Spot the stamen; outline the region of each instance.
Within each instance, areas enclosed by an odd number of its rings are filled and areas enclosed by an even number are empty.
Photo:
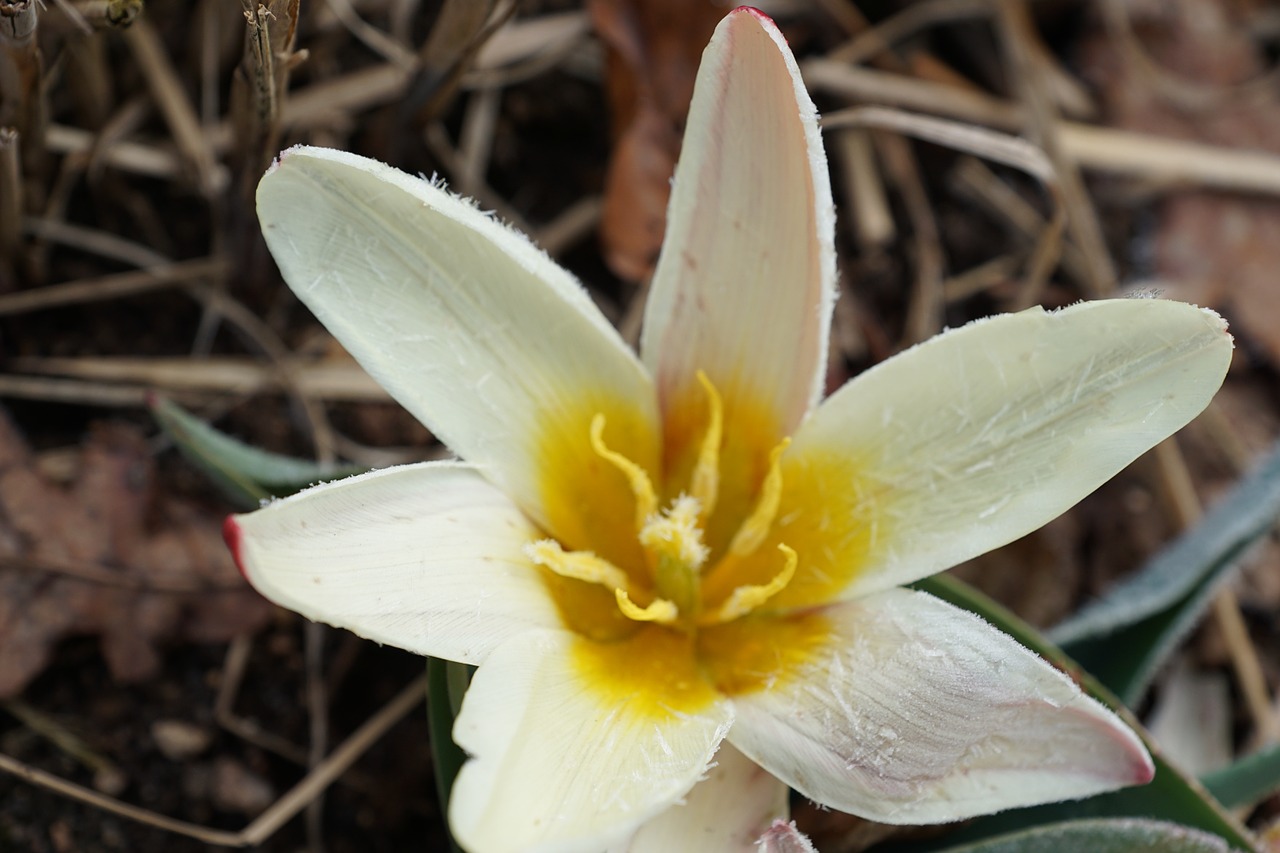
[[[621,454],[611,450],[604,444],[603,435],[606,420],[603,413],[598,413],[593,417],[590,429],[590,441],[595,452],[622,472],[627,478],[636,501],[636,531],[642,530],[647,519],[656,512],[658,504],[657,497],[651,482],[644,469]]]
[[[763,542],[777,514],[782,490],[782,474],[780,464],[781,457],[792,440],[787,436],[770,452],[769,469],[763,482],[759,500],[753,512],[742,524],[732,540],[729,550],[731,554],[740,557],[745,557],[755,552]]]
[[[696,605],[700,569],[709,556],[709,550],[703,541],[701,528],[699,524],[700,502],[692,496],[680,495],[664,513],[651,516],[639,533],[639,541],[652,558],[653,578],[658,590],[680,610],[692,613]]]
[[[704,434],[697,462],[690,481],[690,492],[701,504],[702,519],[710,518],[718,498],[719,478],[719,455],[723,430],[723,405],[720,395],[703,370],[699,369],[696,375],[707,395],[709,410],[707,430]]]
[[[702,513],[700,501],[693,496],[681,495],[672,503],[671,507],[660,514],[650,516],[639,532],[639,541],[646,549],[659,555],[669,556],[688,567],[692,571],[699,569],[705,561],[709,552],[702,540],[702,531],[698,523]]]
[[[674,603],[665,599],[657,598],[646,607],[642,608],[633,603],[625,590],[619,588],[614,590],[617,604],[624,616],[635,621],[648,622],[656,622],[660,624],[670,624],[676,621],[678,614],[678,609]]]
[[[524,547],[525,554],[534,564],[543,566],[560,576],[622,590],[629,588],[630,582],[626,574],[614,565],[590,552],[582,551],[565,552],[556,541],[548,539],[528,544]]]
[[[777,548],[784,553],[786,562],[782,571],[766,584],[737,587],[726,601],[713,613],[704,619],[699,620],[700,624],[719,624],[736,619],[756,609],[787,586],[793,578],[798,564],[798,555],[791,547],[780,543]]]

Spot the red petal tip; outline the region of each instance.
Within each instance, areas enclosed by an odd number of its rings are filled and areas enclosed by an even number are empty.
[[[232,515],[226,518],[223,525],[223,536],[235,563],[242,576],[248,581],[249,579],[243,559],[242,549],[243,533],[237,522],[236,516]]]

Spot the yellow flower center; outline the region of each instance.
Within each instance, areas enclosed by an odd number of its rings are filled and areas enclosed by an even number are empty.
[[[707,396],[707,423],[687,489],[662,508],[651,478],[642,466],[607,446],[604,439],[606,415],[597,412],[591,420],[589,435],[592,452],[622,474],[629,486],[634,505],[634,529],[644,560],[643,572],[628,572],[590,551],[566,551],[552,539],[536,542],[527,547],[529,559],[560,577],[597,585],[610,592],[621,616],[636,623],[654,623],[691,634],[699,628],[729,623],[758,609],[791,582],[800,560],[795,550],[778,542],[778,571],[765,583],[738,583],[736,568],[761,549],[776,519],[782,495],[781,459],[791,440],[786,438],[773,448],[755,505],[741,522],[723,554],[714,563],[703,531],[718,502],[720,483],[720,450],[723,437],[723,405],[719,392],[701,370],[697,377]]]

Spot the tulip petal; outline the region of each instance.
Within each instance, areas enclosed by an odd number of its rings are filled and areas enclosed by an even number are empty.
[[[686,795],[704,773],[731,721],[730,704],[701,682],[692,655],[664,660],[647,656],[657,647],[673,642],[674,632],[641,632],[632,644],[597,644],[566,631],[541,631],[498,647],[475,675],[454,728],[454,740],[472,756],[457,777],[450,800],[450,827],[464,849],[489,853],[509,851],[599,851],[624,841],[638,826]]]
[[[948,822],[1020,806],[1077,798],[1150,780],[1155,769],[1139,738],[1105,708],[1082,693],[1069,678],[984,621],[923,593],[898,588],[794,618],[826,620],[830,639],[767,687],[734,698],[737,717],[730,736],[734,745],[804,795],[824,805],[886,824],[919,824]]]
[[[1055,518],[1202,411],[1222,383],[1233,346],[1220,316],[1190,305],[1159,300],[1129,299],[1084,303],[1054,313],[1037,309],[985,319],[936,337],[861,374],[826,401],[800,429],[783,461],[784,495],[773,535],[802,555],[794,581],[770,603],[780,609],[818,605],[914,581],[1008,543]],[[766,546],[757,575],[767,579],[776,569]]]
[[[705,396],[695,376],[702,369],[725,397],[724,464],[732,469],[736,451],[752,457],[738,464],[761,469],[770,448],[793,429],[821,396],[827,353],[827,336],[835,295],[834,213],[828,173],[813,103],[806,92],[790,49],[772,21],[754,9],[738,8],[722,20],[702,58],[674,182],[663,249],[652,282],[641,339],[642,358],[654,374],[665,423],[667,468],[677,479],[691,464],[700,435]],[[758,481],[743,484],[746,494],[758,487]]]
[[[524,545],[542,536],[510,501],[469,466],[458,463],[434,462],[385,469],[311,488],[252,513],[229,518],[224,532],[244,576],[263,596],[310,619],[348,629],[367,638],[418,653],[466,663],[479,664],[501,642],[530,630],[563,625],[540,572],[521,551]]]
[[[722,743],[705,778],[696,784],[682,803],[677,803],[643,825],[629,843],[616,848],[617,853],[668,853],[675,850],[689,849],[711,853],[756,853],[761,839],[775,821],[785,821],[789,813],[788,787],[748,758],[726,741]]]
[[[569,505],[590,501],[577,494],[591,485],[570,479],[584,467],[546,464],[548,436],[568,435],[578,458],[592,459],[587,437],[593,413],[608,412],[611,432],[629,436],[614,447],[641,464],[656,465],[656,413],[651,383],[644,369],[575,280],[523,236],[434,184],[354,154],[297,146],[283,153],[258,186],[258,213],[267,242],[289,286],[372,376],[455,452],[479,467],[548,532],[559,533],[548,502]]]

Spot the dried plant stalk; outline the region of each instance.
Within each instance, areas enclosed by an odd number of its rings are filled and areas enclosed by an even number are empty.
[[[22,161],[28,170],[36,170],[41,164],[46,115],[42,95],[42,60],[37,42],[38,6],[35,0],[0,0],[0,127],[11,127],[19,133]]]
[[[13,128],[0,128],[0,276],[13,270],[4,270],[16,260],[21,236],[23,201],[19,148],[19,134]]]
[[[290,70],[300,57],[293,52],[301,0],[272,0],[255,6],[252,0],[242,0],[247,25],[244,54],[233,80],[230,109],[240,146],[235,155],[240,190],[244,197],[251,197],[256,182],[278,149],[281,123],[280,118]]]

